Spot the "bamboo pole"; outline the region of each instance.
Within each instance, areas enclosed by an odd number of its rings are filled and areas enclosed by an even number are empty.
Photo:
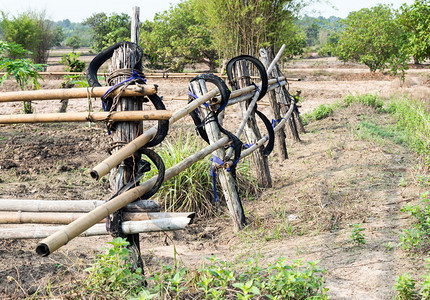
[[[35,212],[89,212],[106,203],[106,201],[96,200],[39,200],[17,199],[0,199],[0,211],[12,211]],[[152,200],[141,200],[125,206],[125,211],[132,212],[159,212],[161,208],[160,204]]]
[[[172,116],[173,112],[164,110],[155,110],[153,111],[134,111],[104,112],[88,112],[66,113],[57,113],[33,114],[0,115],[0,124],[30,123],[42,123],[65,122],[85,122],[92,121],[90,122],[112,121],[116,122],[121,121],[134,122],[132,121],[155,120],[167,120]]]
[[[53,252],[103,219],[114,212],[120,209],[124,206],[134,201],[146,193],[155,184],[156,176],[146,181],[139,186],[133,188],[121,194],[74,221],[40,242],[36,249],[37,255],[46,256]],[[229,141],[229,137],[224,137],[213,144],[208,146],[182,161],[176,165],[166,170],[164,181],[169,180],[201,159],[210,154],[215,150],[226,145]]]
[[[22,224],[26,223],[47,224],[69,224],[85,214],[86,213],[52,212],[37,212],[7,211],[0,211],[0,224]],[[126,221],[136,221],[151,220],[167,218],[185,217],[194,218],[194,213],[181,213],[159,212],[125,212],[123,214],[123,219]],[[104,222],[104,220],[100,220],[100,222]]]
[[[0,102],[32,101],[41,100],[59,100],[76,98],[99,97],[103,96],[111,87],[108,86],[104,87],[83,88],[63,89],[41,90],[7,92],[0,93]],[[134,97],[152,95],[157,92],[157,87],[154,85],[140,85],[138,86],[133,86],[129,87],[123,91],[122,96],[127,97]],[[118,90],[112,92],[112,96],[117,95]]]
[[[145,78],[159,78],[163,79],[176,78],[192,78],[203,73],[157,73],[151,72],[153,73],[145,73]],[[75,75],[79,75],[86,76],[86,72],[67,72],[63,71],[61,72],[46,71],[37,73],[42,76],[54,76]],[[226,74],[217,73],[213,73],[217,76],[223,78],[227,78]],[[301,81],[301,78],[287,78],[288,81]],[[108,73],[104,72],[101,72],[96,75],[101,76],[108,76]],[[0,72],[0,76],[7,74],[6,72]],[[315,69],[309,69],[309,71],[315,71]],[[258,77],[252,77],[252,79],[256,79]]]
[[[91,168],[90,173],[91,177],[97,180],[102,177],[109,173],[111,169],[118,165],[125,159],[130,156],[147,143],[154,137],[157,131],[157,126],[153,126],[141,135],[136,138],[132,141],[120,149],[114,154],[107,158],[92,169]],[[171,125],[176,122],[183,117],[187,115],[192,111],[202,104],[206,102],[216,95],[219,89],[215,88],[208,93],[201,97],[193,101],[183,108],[177,111],[173,114],[169,120],[169,124]]]
[[[126,221],[122,223],[122,231],[126,234],[132,234],[153,232],[183,230],[193,219],[186,217],[177,217],[179,218],[162,219],[139,221]],[[64,229],[67,226],[40,226],[34,227],[24,226],[15,228],[0,228],[0,239],[39,239],[48,237]],[[86,236],[105,235],[109,234],[106,230],[105,224],[97,224],[79,234],[82,236]],[[40,255],[42,253],[36,252]]]

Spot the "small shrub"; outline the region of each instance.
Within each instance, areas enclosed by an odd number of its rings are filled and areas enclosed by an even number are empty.
[[[401,300],[409,300],[413,299],[418,295],[415,291],[415,281],[408,273],[404,273],[406,274],[399,275],[394,286],[394,288],[397,292],[396,299]]]
[[[356,245],[363,245],[366,243],[365,239],[366,235],[362,232],[366,229],[360,227],[360,224],[353,224],[352,227],[353,227],[352,230],[350,237],[352,242]]]
[[[315,120],[319,120],[332,116],[334,111],[332,106],[328,105],[322,104],[313,111],[313,119]]]
[[[408,212],[410,216],[414,217],[414,223],[411,228],[404,230],[400,237],[400,242],[401,246],[404,250],[411,251],[422,251],[426,252],[430,249],[429,245],[430,237],[430,205],[429,192],[421,194],[419,204],[417,205],[412,205],[408,204],[401,209],[402,212]]]
[[[86,288],[85,292],[89,294],[108,293],[115,297],[123,298],[129,295],[136,295],[140,293],[144,290],[143,284],[145,279],[140,268],[133,272],[131,263],[129,259],[130,255],[129,251],[126,247],[128,246],[129,242],[121,238],[116,238],[111,242],[107,242],[113,246],[112,248],[106,249],[105,253],[97,256],[93,265],[86,269],[89,275],[86,281]]]

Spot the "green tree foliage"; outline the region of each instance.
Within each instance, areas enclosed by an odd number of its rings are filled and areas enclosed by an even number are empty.
[[[345,26],[340,34],[340,38],[337,46],[335,50],[335,54],[341,61],[352,61],[362,63],[369,67],[372,72],[378,70],[382,71],[389,67],[394,74],[399,70],[404,71],[407,67],[407,62],[409,58],[406,48],[407,42],[407,37],[401,26],[397,22],[395,13],[390,6],[384,5],[379,5],[371,8],[365,8],[355,12],[350,13],[348,17],[341,22]]]
[[[93,32],[93,41],[92,48],[97,51],[101,51],[101,50],[118,42],[123,41],[129,41],[131,35],[130,22],[131,24],[130,18],[127,14],[123,13],[119,15],[114,13],[108,16],[104,13],[97,13],[86,19],[83,23],[83,25],[88,25],[92,28]]]
[[[70,37],[65,40],[65,45],[72,48],[73,52],[77,49],[81,47],[81,41],[79,36],[75,34],[76,35],[74,35]]]
[[[292,55],[301,53],[304,43],[305,36],[301,34],[294,22],[294,18],[299,9],[302,7],[303,1],[295,0],[250,0],[246,1],[228,0],[194,0],[199,10],[204,16],[214,38],[215,46],[224,57],[229,58],[241,54],[257,55],[259,48],[272,46],[278,48],[284,43],[288,46],[285,55]]]
[[[25,50],[22,46],[14,43],[8,43],[0,40],[0,70],[5,71],[5,75],[1,76],[0,83],[2,83],[8,79],[13,77],[16,81],[21,89],[22,91],[27,86],[38,89],[40,86],[38,79],[42,79],[38,72],[43,71],[44,65],[38,64],[34,64],[30,59],[26,58],[11,59],[10,57],[24,57],[30,54],[29,51]],[[31,102],[24,102],[24,113],[32,113],[33,111],[31,106]]]
[[[76,35],[80,38],[80,42],[82,47],[89,47],[92,45],[93,39],[92,37],[93,33],[92,29],[89,25],[85,25],[81,23],[78,23],[72,22],[68,19],[67,19],[55,22],[55,25],[59,28],[60,28],[63,34],[63,39],[60,41],[64,41],[73,36]]]
[[[196,8],[191,1],[185,1],[173,6],[168,10],[162,13],[156,14],[154,21],[146,21],[143,25],[140,35],[141,46],[144,50],[149,62],[148,68],[170,69],[181,72],[186,64],[194,65],[197,63],[203,63],[207,65],[209,69],[214,70],[216,66],[217,53],[213,45],[213,39],[206,25],[200,17],[201,13]]]
[[[27,55],[28,53],[35,63],[42,64],[46,63],[48,56],[48,51],[54,42],[58,42],[58,32],[54,31],[53,22],[45,18],[45,12],[34,12],[30,11],[18,15],[18,16],[9,18],[8,15],[2,12],[2,17],[0,22],[0,26],[4,40],[8,42],[11,42],[22,45],[24,49],[28,50]]]
[[[404,5],[401,7],[400,22],[405,28],[405,30],[408,34],[409,46],[409,51],[417,63],[426,59],[430,58],[430,0],[416,0],[414,4],[410,6]]]

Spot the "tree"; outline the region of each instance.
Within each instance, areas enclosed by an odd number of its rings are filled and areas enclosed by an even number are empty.
[[[35,63],[42,64],[46,63],[48,56],[48,50],[53,44],[55,35],[53,23],[45,18],[45,12],[31,12],[26,12],[10,19],[8,17],[3,11],[0,26],[4,40],[8,42],[22,45],[23,48],[29,51],[26,55],[30,54]]]
[[[294,18],[305,1],[295,0],[249,0],[245,1],[229,0],[194,0],[213,36],[215,45],[218,50],[224,57],[229,58],[242,54],[246,54],[257,56],[258,52],[261,47],[270,47],[278,48],[285,43],[288,47],[284,54],[291,55],[300,53],[303,49],[296,45],[303,45],[303,41],[304,37],[297,28],[294,22]]]
[[[143,24],[140,37],[141,45],[148,60],[150,68],[172,69],[181,72],[186,64],[204,63],[213,71],[216,67],[217,53],[213,45],[212,36],[206,26],[199,17],[199,13],[191,1],[182,2],[166,11],[155,16],[154,21],[147,21]]]
[[[13,43],[8,43],[0,40],[0,69],[6,72],[0,80],[0,84],[12,77],[15,79],[22,91],[27,86],[38,89],[40,86],[38,79],[42,79],[38,72],[43,70],[44,65],[34,64],[31,60],[26,58],[11,59],[8,57],[23,57],[29,54],[31,54],[20,45]],[[33,111],[31,106],[31,102],[24,101],[24,113],[32,113]]]
[[[65,44],[66,46],[71,47],[73,52],[77,49],[81,47],[81,42],[79,36],[75,34],[71,37],[70,37],[65,40]]]
[[[109,46],[118,42],[123,41],[129,41],[131,34],[131,24],[130,18],[127,14],[123,13],[120,15],[116,14],[112,14],[108,17],[105,13],[97,13],[86,19],[83,23],[83,25],[88,25],[92,28],[93,32],[93,41],[92,48],[97,51],[100,51]]]
[[[355,12],[350,13],[346,19],[342,21],[344,27],[340,34],[339,41],[334,53],[341,61],[352,61],[362,63],[369,67],[371,72],[378,70],[382,71],[389,67],[394,74],[400,69],[403,73],[406,68],[409,57],[406,50],[407,40],[406,34],[396,20],[396,15],[389,5],[379,5],[371,8],[365,8]]]
[[[401,8],[401,14],[399,15],[400,23],[404,26],[407,33],[409,44],[409,54],[414,57],[416,63],[424,60],[430,58],[430,0],[416,0],[414,4],[410,6],[404,4]]]

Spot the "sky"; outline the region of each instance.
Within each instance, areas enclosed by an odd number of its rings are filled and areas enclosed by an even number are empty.
[[[45,10],[48,18],[55,21],[67,19],[73,22],[81,22],[95,13],[104,12],[109,15],[112,13],[124,13],[131,14],[133,5],[140,7],[140,21],[152,20],[157,12],[161,12],[169,9],[170,5],[180,2],[180,0],[120,0],[105,0],[101,1],[85,0],[74,0],[70,1],[54,0],[0,0],[0,10],[15,16],[20,13],[31,10],[41,11]],[[344,18],[352,11],[360,10],[362,8],[375,6],[379,3],[386,4],[393,4],[393,8],[398,8],[403,3],[412,4],[415,0],[393,0],[389,1],[381,0],[320,0],[320,4],[314,4],[306,9],[305,13],[315,17],[320,15],[325,17],[336,16]]]

